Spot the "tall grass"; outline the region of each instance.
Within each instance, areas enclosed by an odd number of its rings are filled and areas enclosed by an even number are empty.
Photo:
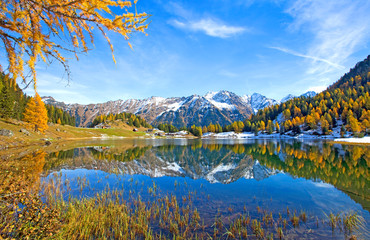
[[[179,199],[171,194],[162,194],[154,181],[147,191],[151,201],[143,201],[139,194],[128,193],[123,190],[112,189],[108,188],[90,197],[71,197],[68,193],[72,183],[63,179],[61,174],[55,174],[46,183],[41,185],[42,195],[37,188],[33,188],[29,191],[22,191],[0,195],[0,238],[29,239],[275,239],[282,239],[297,236],[304,230],[309,238],[314,238],[311,228],[319,223],[317,216],[309,216],[302,210],[298,216],[295,210],[287,209],[287,213],[276,212],[270,212],[260,207],[251,215],[247,212],[248,206],[244,206],[244,212],[238,213],[232,207],[227,211],[228,217],[217,214],[212,222],[207,222],[192,202],[197,198],[197,192],[189,192]],[[347,212],[349,213],[336,214],[330,213],[319,228],[324,230],[326,226],[347,238],[355,239],[357,231],[366,229],[364,220],[357,212]],[[90,187],[86,177],[77,177],[76,182],[79,192]],[[133,185],[133,180],[128,183]],[[136,187],[140,183],[135,183]]]

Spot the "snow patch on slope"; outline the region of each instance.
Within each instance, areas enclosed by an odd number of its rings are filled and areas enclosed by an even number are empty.
[[[203,97],[206,99],[212,104],[216,107],[220,109],[226,109],[230,110],[235,109],[235,106],[232,105],[225,102],[230,100],[230,95],[228,92],[224,91],[219,91],[221,92],[209,92]]]
[[[185,101],[177,102],[176,102],[172,104],[168,105],[168,110],[167,108],[166,112],[172,111],[176,111],[187,101],[183,100]]]
[[[230,110],[235,109],[235,106],[225,103],[217,102],[216,101],[207,99],[208,101],[216,107],[220,109],[226,109]]]

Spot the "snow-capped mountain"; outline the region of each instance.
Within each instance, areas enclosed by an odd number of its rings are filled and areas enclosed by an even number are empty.
[[[178,99],[175,103],[165,106],[167,108],[153,115],[149,120],[153,125],[161,122],[170,123],[177,127],[184,126],[190,126],[194,124],[200,126],[208,125],[211,123],[218,123],[222,125],[228,124],[234,121],[243,120],[252,113],[252,107],[239,96],[231,92],[225,91],[221,91],[217,92],[210,92],[203,96],[195,95],[188,97]],[[136,113],[148,120],[147,116],[149,111],[137,111]]]
[[[297,97],[314,97],[317,93],[313,91],[309,91],[299,96],[294,96],[296,95],[289,94],[285,97],[280,100],[280,103],[283,103]]]
[[[217,92],[209,92],[203,96],[197,95],[193,95],[186,97],[174,97],[168,98],[156,97],[152,97],[144,99],[134,99],[110,101],[103,103],[85,105],[75,104],[67,104],[57,101],[51,97],[43,97],[44,102],[55,106],[61,108],[76,117],[76,126],[89,126],[95,117],[103,114],[127,112],[136,114],[146,119],[146,121],[154,125],[161,123],[170,123],[178,127],[195,125],[202,126],[208,125],[211,123],[223,125],[229,124],[234,121],[243,120],[260,109],[280,102],[266,97],[260,94],[255,93],[250,96],[246,95],[240,96],[228,91],[219,91]]]
[[[296,97],[297,96],[291,95],[293,94],[288,94],[288,95],[280,100],[281,103],[283,103],[292,99]]]
[[[309,91],[305,93],[299,96],[303,97],[312,97],[316,96],[317,93],[313,91]]]
[[[250,96],[249,95],[245,95],[244,94],[243,99],[250,104],[254,112],[256,112],[260,109],[273,105],[278,104],[279,102],[273,99],[268,98],[258,93],[254,93]]]

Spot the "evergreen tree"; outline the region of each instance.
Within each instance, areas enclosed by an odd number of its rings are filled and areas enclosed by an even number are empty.
[[[140,127],[140,120],[139,122],[138,118],[135,118],[134,122],[133,123],[134,126],[138,128]]]
[[[346,135],[346,130],[344,125],[342,125],[340,132],[340,136],[343,137],[344,137],[345,133]]]
[[[127,123],[129,126],[133,126],[133,123],[132,118],[129,118],[128,122]]]
[[[7,85],[5,84],[1,90],[0,101],[0,117],[4,118],[8,118],[12,117],[13,113],[13,109],[14,103],[13,98],[11,94]]]

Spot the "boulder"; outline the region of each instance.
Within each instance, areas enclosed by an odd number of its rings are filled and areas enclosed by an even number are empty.
[[[30,132],[26,129],[23,128],[18,131],[22,133],[23,133],[28,136],[30,135]]]
[[[3,136],[12,137],[14,135],[12,131],[7,129],[0,129],[0,135]]]

